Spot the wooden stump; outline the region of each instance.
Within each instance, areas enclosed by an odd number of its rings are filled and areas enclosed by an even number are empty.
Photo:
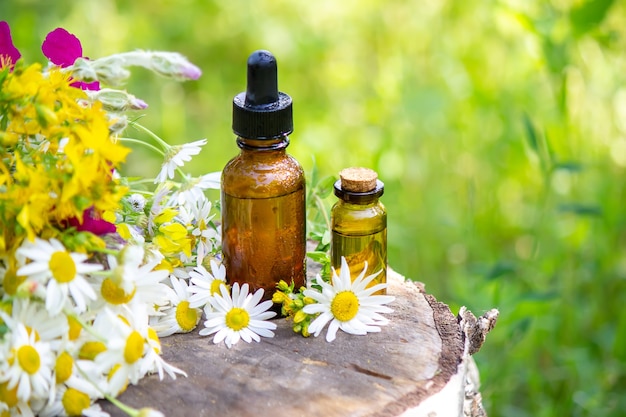
[[[485,415],[482,408],[475,368],[469,353],[475,351],[495,322],[497,310],[477,319],[463,308],[458,318],[453,315],[447,306],[424,292],[422,285],[406,281],[398,274],[388,271],[389,293],[397,298],[390,306],[395,312],[386,315],[391,321],[380,333],[371,333],[366,336],[354,336],[339,331],[335,341],[328,344],[323,336],[305,338],[293,332],[289,322],[279,318],[275,337],[250,344],[240,342],[229,349],[224,344],[214,345],[211,337],[198,336],[201,325],[192,333],[163,338],[163,359],[187,372],[188,376],[160,381],[156,375],[146,377],[119,397],[121,401],[138,408],[147,407],[158,409],[167,416],[265,416],[280,417],[309,416],[338,417],[355,416],[420,416],[431,417],[478,416]],[[103,408],[114,416],[124,415],[109,403],[103,402]]]

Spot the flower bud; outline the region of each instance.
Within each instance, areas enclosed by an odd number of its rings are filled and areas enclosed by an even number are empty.
[[[272,297],[272,302],[274,303],[281,304],[286,300],[289,298],[283,293],[279,291],[278,291],[274,293]]]
[[[291,288],[290,287],[284,280],[280,280],[278,284],[277,285],[277,289],[280,291],[287,292],[291,292]]]
[[[82,58],[77,58],[74,63],[71,67],[72,77],[85,82],[91,82],[98,81],[98,76],[95,70],[92,65],[92,61]]]
[[[196,66],[191,63],[182,55],[178,53],[168,52],[151,52],[150,55],[151,65],[151,69],[160,75],[180,81],[189,80],[197,80],[202,74],[201,70]]]
[[[164,417],[164,414],[157,410],[155,410],[151,408],[143,408],[138,411],[137,417]]]
[[[129,110],[141,110],[148,107],[146,103],[142,100],[138,99],[133,95],[125,91],[106,88],[96,91],[86,91],[91,99],[99,101],[103,104],[103,108],[107,111],[117,112],[121,112]]]
[[[97,74],[97,79],[104,84],[112,86],[118,86],[124,83],[130,77],[130,72],[125,67],[123,59],[120,59],[118,55],[107,56],[93,61],[89,61]]]
[[[128,125],[128,120],[126,116],[121,114],[113,113],[109,113],[107,114],[109,121],[109,130],[112,135],[116,135],[121,134]]]
[[[300,323],[304,321],[307,317],[307,315],[304,311],[300,310],[298,311],[297,311],[293,318],[294,323]]]

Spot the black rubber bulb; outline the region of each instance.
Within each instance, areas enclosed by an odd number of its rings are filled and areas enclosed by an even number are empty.
[[[247,90],[236,95],[233,100],[233,114],[232,125],[234,133],[238,136],[249,139],[267,139],[280,138],[293,132],[292,101],[290,96],[278,90],[277,63],[273,54],[266,50],[257,50],[250,55],[247,62]]]
[[[263,107],[267,105],[275,105],[279,99],[277,76],[277,67],[276,60],[270,52],[265,50],[258,50],[250,55],[247,62],[247,88],[245,100],[245,105],[252,107]]]

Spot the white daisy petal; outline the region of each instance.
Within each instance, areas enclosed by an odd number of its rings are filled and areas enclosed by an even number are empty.
[[[248,284],[240,285],[236,282],[232,288],[232,295],[224,284],[220,288],[221,295],[215,295],[210,298],[214,311],[205,310],[206,318],[204,324],[205,328],[198,333],[203,336],[216,333],[213,339],[213,343],[218,344],[224,341],[228,349],[241,340],[245,342],[260,341],[260,337],[274,337],[272,330],[276,328],[276,324],[266,321],[276,314],[268,310],[273,304],[270,300],[259,304],[263,294],[261,289],[250,295]]]
[[[380,272],[366,276],[367,263],[364,263],[364,268],[353,281],[347,261],[342,256],[339,274],[333,267],[331,280],[332,284],[324,282],[318,274],[315,279],[317,285],[321,287],[321,291],[313,287],[307,289],[302,293],[318,303],[304,305],[302,312],[309,314],[319,314],[311,323],[308,328],[309,333],[317,337],[328,323],[326,339],[329,343],[336,339],[336,334],[339,329],[349,334],[364,335],[370,332],[381,332],[380,326],[389,323],[380,313],[388,313],[393,311],[383,304],[391,303],[395,299],[393,296],[375,295],[376,292],[386,288],[387,284],[379,284],[367,287]]]
[[[327,342],[331,342],[335,340],[337,331],[339,328],[339,323],[337,320],[333,320],[330,324],[327,331],[326,338]]]

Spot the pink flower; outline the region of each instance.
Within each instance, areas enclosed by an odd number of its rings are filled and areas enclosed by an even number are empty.
[[[9,24],[5,21],[0,21],[0,68],[6,66],[10,66],[14,65],[21,56],[21,54],[18,49],[14,45],[12,39]]]
[[[42,53],[54,64],[65,68],[74,64],[76,58],[84,58],[82,55],[82,46],[79,39],[75,36],[62,28],[58,28],[48,33],[42,45]],[[78,82],[72,83],[73,86],[86,90],[100,90],[99,82],[96,81],[91,83]]]
[[[102,235],[110,233],[115,233],[117,229],[115,225],[101,218],[92,206],[82,212],[82,219],[73,218],[68,220],[68,225],[75,227],[79,231],[87,231],[97,235]]]

